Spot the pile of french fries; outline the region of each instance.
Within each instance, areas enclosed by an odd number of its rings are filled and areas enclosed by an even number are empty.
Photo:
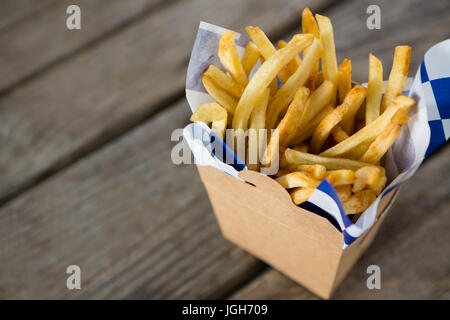
[[[267,129],[271,136],[261,148],[261,140],[257,140],[263,159],[256,164],[248,164],[249,169],[257,170],[261,166],[266,166],[279,159],[280,168],[274,179],[290,192],[293,202],[298,205],[307,200],[323,179],[327,179],[334,186],[346,212],[354,222],[384,189],[387,179],[382,163],[385,154],[397,138],[403,125],[408,121],[408,112],[415,104],[415,100],[402,95],[408,74],[411,52],[410,46],[396,46],[393,63],[383,97],[383,70],[381,61],[370,53],[369,60],[368,88],[352,83],[351,78],[352,68],[350,59],[346,59],[338,66],[336,57],[333,28],[329,18],[318,14],[314,16],[307,7],[302,14],[302,33],[294,35],[289,42],[279,41],[276,48],[258,26],[247,26],[246,30],[251,40],[247,45],[241,59],[235,44],[233,31],[226,31],[220,40],[218,55],[224,71],[211,64],[204,73],[202,80],[207,92],[217,102],[201,105],[191,117],[191,121],[212,122],[212,129],[219,138],[224,139],[226,129]],[[261,66],[256,67],[258,60]]]

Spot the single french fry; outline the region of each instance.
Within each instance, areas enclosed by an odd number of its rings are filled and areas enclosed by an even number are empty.
[[[235,81],[244,87],[248,84],[248,78],[242,65],[239,59],[239,55],[235,44],[234,37],[234,31],[229,30],[224,33],[219,42],[219,50],[218,55],[222,65],[230,74]]]
[[[275,77],[278,72],[282,68],[305,48],[312,43],[313,39],[312,35],[303,35],[299,34],[294,36],[285,48],[279,50],[268,59],[256,72],[245,89],[236,107],[232,124],[233,129],[241,129],[246,130],[248,125],[248,121],[256,100]]]
[[[257,47],[261,54],[266,60],[270,58],[277,51],[271,42],[263,31],[257,26],[247,26],[245,29],[252,40]],[[278,75],[281,82],[284,83],[286,82],[290,75],[288,70],[286,66],[284,66],[279,70]]]
[[[375,193],[378,196],[383,190],[385,186],[387,181],[387,177],[383,175],[384,176],[380,176],[376,183],[370,187]]]
[[[261,97],[257,101],[257,103],[251,114],[249,128],[255,130],[254,134],[249,136],[248,147],[248,155],[247,157],[248,161],[247,165],[249,169],[254,170],[258,170],[259,166],[258,162],[259,158],[266,146],[264,144],[265,139],[260,135],[260,129],[265,129],[265,123],[266,111],[268,103],[270,93],[270,89],[266,88]],[[253,136],[256,141],[251,141]]]
[[[290,194],[293,201],[296,205],[298,205],[308,200],[311,196],[315,189],[316,188],[312,188],[298,187],[300,188],[295,188]]]
[[[344,59],[344,60],[341,64],[338,69],[338,91],[339,103],[342,104],[347,94],[351,89],[351,79],[352,71],[351,60],[349,59]]]
[[[331,157],[339,156],[349,151],[363,142],[375,138],[383,132],[396,112],[401,109],[408,111],[415,105],[415,101],[412,98],[404,96],[399,96],[394,101],[381,116],[345,140],[339,143],[333,147],[321,153],[320,156]]]
[[[340,125],[336,125],[332,130],[331,133],[333,137],[334,140],[338,143],[348,138],[349,136],[342,128]]]
[[[277,78],[274,78],[269,85],[270,92],[270,96],[274,96],[278,90],[278,85]],[[265,60],[263,56],[260,56],[261,63],[262,65],[265,61]]]
[[[397,124],[391,123],[372,143],[367,150],[362,156],[360,160],[366,162],[374,164],[378,162],[393,144],[397,138],[401,131],[402,126]]]
[[[237,104],[237,100],[220,87],[208,76],[204,74],[202,78],[203,85],[208,93],[215,101],[226,109],[230,115],[233,115]]]
[[[287,145],[292,142],[297,140],[300,135],[304,132],[309,122],[323,109],[329,104],[332,98],[333,92],[333,84],[329,81],[324,81],[320,87],[311,94],[307,101],[300,120],[296,124],[295,130],[291,131],[287,139]]]
[[[310,90],[307,88],[302,86],[298,88],[295,96],[288,109],[285,115],[276,128],[278,132],[278,136],[274,139],[270,139],[268,146],[265,152],[264,159],[264,163],[268,165],[274,160],[277,155],[274,151],[286,146],[288,136],[291,131],[294,130],[296,125],[300,120],[304,111],[306,102],[309,96]],[[279,146],[276,145],[277,142]]]
[[[228,94],[232,96],[237,99],[239,99],[243,92],[243,87],[237,83],[234,79],[231,78],[227,75],[221,70],[214,65],[210,65],[204,73],[204,76],[208,76],[210,78],[220,87]]]
[[[318,164],[310,165],[306,164],[308,165],[299,165],[291,167],[289,167],[290,170],[295,171],[301,171],[305,172],[309,174],[316,179],[321,180],[325,178],[326,174],[326,167],[322,165]]]
[[[342,203],[349,200],[352,194],[352,186],[349,184],[345,185],[343,185],[335,186],[335,189],[341,202]]]
[[[200,105],[198,109],[194,112],[190,118],[190,121],[196,122],[200,121],[205,122],[212,122],[212,130],[222,141],[224,136],[227,123],[227,111],[217,103],[210,103],[206,104]]]
[[[381,61],[377,58],[374,55],[370,54],[369,59],[369,67],[368,86],[366,104],[366,125],[375,120],[380,114],[380,109],[382,96],[383,86],[383,69]]]
[[[313,68],[315,62],[319,60],[322,50],[322,46],[319,39],[314,39],[313,43],[309,46],[308,53],[303,56],[303,60],[300,66],[293,75],[289,78],[287,82],[282,85],[275,95],[273,99],[269,104],[268,111],[266,128],[270,129],[274,128],[276,122],[280,114],[284,113],[292,100],[298,87],[304,85]],[[284,48],[279,50],[284,50]]]
[[[355,170],[365,166],[375,166],[370,164],[359,161],[352,160],[348,159],[338,158],[329,158],[301,152],[288,148],[285,151],[280,164],[283,167],[288,167],[293,165],[312,164],[320,164],[324,166],[329,170],[338,170],[342,169]]]
[[[241,60],[241,63],[247,76],[248,76],[260,57],[260,53],[258,49],[254,43],[250,41],[249,41],[247,45]]]
[[[292,172],[283,176],[276,178],[276,181],[286,189],[300,187],[306,187],[315,188],[320,184],[319,180],[313,178],[307,174],[303,172],[299,171],[295,172]]]
[[[322,68],[324,79],[331,81],[334,87],[331,103],[335,105],[337,88],[338,76],[338,70],[335,47],[333,29],[331,22],[329,18],[318,14],[316,14],[316,18],[320,33],[320,37],[323,47],[322,64]]]
[[[334,109],[329,113],[325,117],[319,124],[316,128],[312,136],[311,141],[311,153],[319,153],[322,147],[326,140],[329,136],[331,131],[342,119],[344,114],[343,109],[338,107]]]
[[[287,64],[287,69],[289,73],[289,77],[290,76],[295,73],[295,72],[300,65],[301,63],[301,58],[298,56],[297,56]],[[279,40],[278,43],[278,48],[280,49],[284,48],[287,44],[288,43],[283,40]]]
[[[393,65],[389,77],[385,92],[381,106],[381,113],[383,113],[388,106],[392,103],[397,96],[401,95],[405,85],[408,74],[409,64],[410,66],[411,51],[411,47],[407,46],[396,46],[394,54]]]
[[[353,184],[355,180],[355,171],[346,169],[341,169],[337,170],[328,170],[326,173],[326,178],[332,177],[333,183],[331,183],[335,186]]]
[[[362,167],[355,172],[355,179],[352,190],[354,194],[355,193],[356,193],[363,190],[364,188],[374,186],[379,179],[380,171],[378,168],[374,167]]]
[[[339,107],[344,109],[343,112],[344,113],[343,118],[341,122],[341,127],[345,130],[347,134],[352,134],[354,130],[355,117],[358,110],[361,106],[365,98],[367,93],[367,89],[361,86],[357,85],[351,89],[345,97],[343,103]]]
[[[304,152],[308,152],[309,146],[307,143],[304,142],[300,144],[293,147],[292,149],[297,151]]]
[[[315,19],[309,8],[305,8],[302,13],[302,29],[303,33],[307,33],[312,34],[316,38],[320,38],[320,33]],[[307,82],[306,80],[305,86],[313,90],[317,87],[316,84],[316,78],[318,73],[319,67],[319,60],[314,65],[309,76]],[[306,48],[304,54],[308,54],[309,48]]]
[[[376,197],[376,196],[373,190],[367,189],[369,190],[364,190],[352,195],[350,199],[343,203],[343,207],[346,214],[357,214],[363,212],[375,201]]]

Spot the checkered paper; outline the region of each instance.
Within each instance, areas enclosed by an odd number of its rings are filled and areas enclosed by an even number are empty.
[[[343,250],[359,237],[374,224],[377,218],[376,214],[381,200],[412,176],[425,158],[450,137],[450,39],[437,44],[428,50],[418,71],[411,85],[404,94],[408,94],[417,101],[417,105],[410,113],[410,119],[403,129],[399,137],[386,156],[386,173],[390,182],[383,192],[378,196],[376,200],[361,216],[355,224],[350,221],[345,212],[334,188],[327,180],[323,180],[308,200],[300,206],[325,218],[343,233]],[[219,40],[226,29],[203,22],[201,22],[191,55],[186,80],[186,96],[193,113],[202,104],[215,101],[207,93],[201,81],[202,74],[211,63],[223,70],[217,55]],[[191,123],[184,128],[183,134],[192,151],[197,165],[214,167],[240,180],[238,176],[239,171],[247,169],[242,161],[203,123]],[[249,40],[247,36],[236,33],[235,38],[239,53],[242,54],[246,45]],[[382,212],[386,212],[396,196],[395,194],[391,201],[383,208]]]

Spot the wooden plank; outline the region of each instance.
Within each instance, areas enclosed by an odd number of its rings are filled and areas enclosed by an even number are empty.
[[[75,3],[69,0],[55,1],[52,5],[40,9],[36,14],[23,19],[9,28],[0,29],[0,43],[9,44],[1,47],[0,54],[3,58],[0,61],[0,92],[22,80],[41,71],[56,61],[122,27],[137,17],[144,15],[165,2],[161,0],[137,0],[125,2],[120,0],[103,1],[99,0],[80,0]],[[70,4],[78,4],[81,10],[81,30],[69,31],[66,26],[66,20],[68,16],[65,11]],[[21,4],[20,1],[9,7],[25,7],[31,9],[37,5]],[[37,3],[42,1],[31,1]]]
[[[0,30],[4,28],[8,27],[21,20],[29,17],[36,13],[45,8],[56,0],[41,0],[37,1],[33,0],[3,0],[0,4]]]
[[[193,298],[215,298],[223,296],[264,266],[254,258],[223,239],[216,222],[205,191],[194,165],[176,166],[170,160],[171,148],[176,144],[169,141],[172,129],[184,126],[188,120],[188,106],[182,101],[120,139],[81,161],[5,206],[0,213],[0,298]],[[71,291],[66,288],[66,267],[73,264],[79,265],[82,272],[82,289]]]
[[[448,250],[450,221],[450,172],[449,167],[450,147],[446,147],[424,164],[410,181],[402,188],[398,197],[373,243],[334,295],[333,299],[450,299],[450,255]],[[270,269],[233,295],[231,299],[316,299],[317,297],[305,289],[274,270]],[[366,273],[368,265],[378,265],[381,270],[381,290],[367,290],[366,282],[369,275]]]
[[[200,19],[241,30],[250,23],[260,25],[272,35],[289,31],[292,25],[297,25],[301,10],[307,3],[316,9],[329,1],[259,1],[255,0],[242,2],[228,1],[192,0],[179,2],[171,6],[164,7],[122,31],[109,37],[98,45],[87,48],[65,63],[56,66],[40,77],[19,87],[0,99],[0,142],[2,149],[0,160],[0,200],[9,198],[93,149],[132,127],[183,94],[186,66]],[[69,33],[65,41],[71,42],[76,33]]]

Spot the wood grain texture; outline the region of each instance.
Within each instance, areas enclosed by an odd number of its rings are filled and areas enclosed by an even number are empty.
[[[2,0],[0,3],[0,30],[4,28],[9,27],[23,19],[27,19],[38,12],[54,2],[56,0],[41,0],[37,1],[33,0]]]
[[[27,18],[27,16],[11,27],[0,30],[0,42],[8,45],[1,47],[0,54],[3,58],[0,62],[0,92],[27,77],[43,69],[57,60],[99,39],[115,29],[120,29],[137,17],[150,11],[164,3],[168,3],[172,1],[154,0],[135,0],[126,2],[119,0],[81,0],[77,1],[59,0],[45,7],[41,7],[36,14]],[[68,30],[66,26],[66,20],[68,16],[66,12],[67,7],[72,4],[77,4],[81,10],[81,30]],[[13,6],[23,10],[32,8],[42,1],[30,1],[34,4],[17,2]],[[42,5],[49,1],[43,1]]]
[[[424,164],[412,179],[403,186],[397,199],[373,243],[344,281],[333,296],[332,299],[450,299],[450,254],[448,246],[450,242],[450,173],[449,167],[450,147],[446,147]],[[263,274],[233,295],[231,299],[317,299],[316,296],[279,273],[272,269]],[[366,284],[368,275],[366,271],[369,265],[378,265],[381,269],[381,290],[368,290]]]
[[[317,7],[327,1],[247,1],[224,1],[190,0],[175,3],[163,8],[116,34],[74,56],[65,63],[56,66],[38,78],[18,87],[0,99],[0,143],[2,150],[0,157],[0,199],[5,199],[84,154],[139,123],[183,94],[187,63],[200,20],[213,21],[217,24],[242,30],[245,25],[258,24],[270,33],[280,33],[292,24],[296,25],[302,8],[307,4]],[[70,37],[75,36],[71,33],[65,41],[71,42]]]
[[[170,161],[171,148],[177,143],[170,141],[171,131],[177,127],[182,127],[188,122],[188,105],[182,101],[112,144],[105,147],[5,206],[0,213],[0,298],[7,298],[181,298],[217,298],[223,296],[264,266],[253,257],[224,240],[217,225],[205,191],[194,165],[176,166]],[[82,271],[82,290],[67,291],[65,269],[72,264],[79,265]]]

